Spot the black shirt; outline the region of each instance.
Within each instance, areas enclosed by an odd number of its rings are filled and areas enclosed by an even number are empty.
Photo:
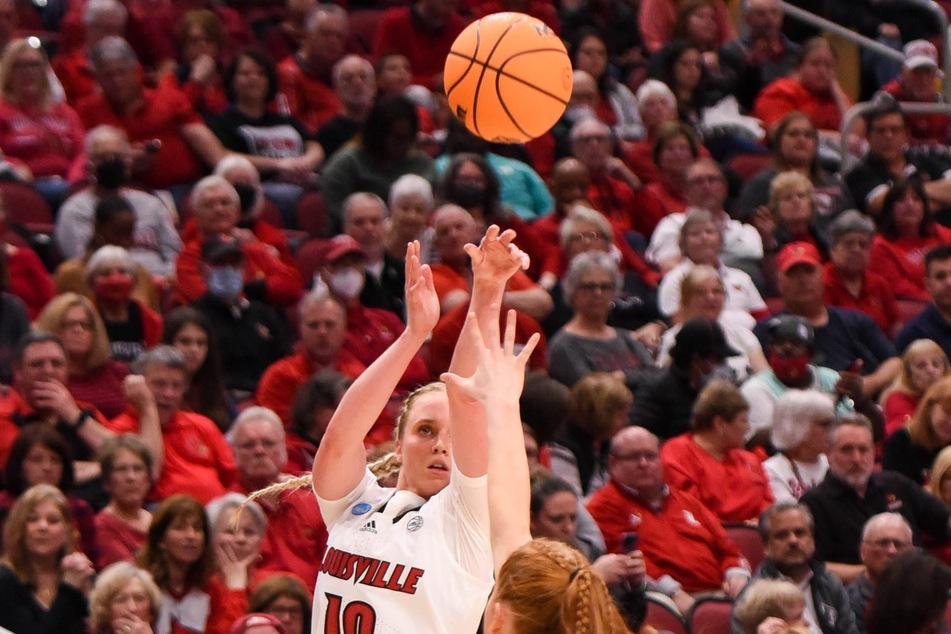
[[[111,358],[121,362],[131,363],[145,350],[144,329],[141,308],[137,302],[128,302],[128,320],[121,322],[111,321],[103,317],[105,327],[111,348]]]
[[[310,135],[299,120],[292,116],[269,112],[260,117],[250,117],[231,106],[224,113],[207,118],[209,127],[228,150],[261,157],[276,158],[298,157],[304,154],[306,142],[312,140]]]
[[[864,525],[873,515],[884,512],[898,512],[910,523],[916,545],[920,545],[922,532],[942,543],[949,540],[948,522],[951,512],[940,500],[924,491],[919,485],[901,474],[888,471],[872,474],[864,497],[860,497],[852,486],[834,476],[830,471],[819,485],[804,494],[800,501],[811,509],[815,522],[816,558],[822,561],[852,564],[860,564],[859,546]]]
[[[871,193],[877,188],[884,185],[890,187],[896,178],[888,169],[884,162],[870,155],[866,155],[861,162],[846,174],[845,181],[850,190],[855,203],[858,209],[864,212],[868,212],[868,200]],[[951,167],[947,163],[933,157],[917,154],[913,155],[906,153],[907,164],[902,175],[907,177],[916,173],[923,181],[940,180]]]
[[[85,634],[85,620],[87,613],[86,601],[82,593],[73,586],[60,582],[54,600],[49,609],[43,608],[37,601],[28,587],[24,585],[6,564],[0,564],[0,595],[3,606],[0,610],[0,626],[18,634]]]

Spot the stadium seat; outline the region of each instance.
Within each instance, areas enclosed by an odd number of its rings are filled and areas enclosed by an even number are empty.
[[[661,631],[666,631],[672,634],[687,634],[688,630],[685,622],[677,612],[670,599],[664,596],[658,596],[654,593],[649,592],[647,595],[647,615],[644,622]]]
[[[700,598],[689,611],[686,620],[690,634],[731,634],[730,624],[731,612],[733,604],[731,600],[724,598]]]
[[[742,523],[729,523],[724,525],[727,535],[732,542],[737,545],[741,553],[748,561],[753,571],[757,569],[765,556],[762,540],[757,529]]]

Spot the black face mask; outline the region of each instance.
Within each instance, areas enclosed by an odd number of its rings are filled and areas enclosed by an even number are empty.
[[[257,201],[258,192],[254,186],[241,183],[233,185],[239,197],[242,217],[249,214],[253,209]]]
[[[455,185],[452,197],[453,201],[460,206],[468,209],[482,204],[485,196],[485,187],[466,183]]]
[[[111,189],[115,189],[120,187],[128,181],[125,162],[122,158],[115,158],[96,165],[95,176],[97,182],[100,187]]]

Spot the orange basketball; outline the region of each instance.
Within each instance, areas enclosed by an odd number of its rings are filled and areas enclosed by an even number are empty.
[[[572,90],[572,69],[570,60],[561,39],[539,19],[520,13],[507,12],[492,14],[472,23],[457,37],[447,58],[444,71],[444,86],[451,110],[472,133],[489,141],[505,143],[524,142],[547,132],[564,113]]]

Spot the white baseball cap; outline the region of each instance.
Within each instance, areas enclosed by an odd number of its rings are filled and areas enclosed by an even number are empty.
[[[938,53],[936,47],[929,41],[922,39],[918,39],[907,43],[904,47],[903,52],[905,56],[903,67],[906,69],[914,69],[923,67],[938,68]]]

